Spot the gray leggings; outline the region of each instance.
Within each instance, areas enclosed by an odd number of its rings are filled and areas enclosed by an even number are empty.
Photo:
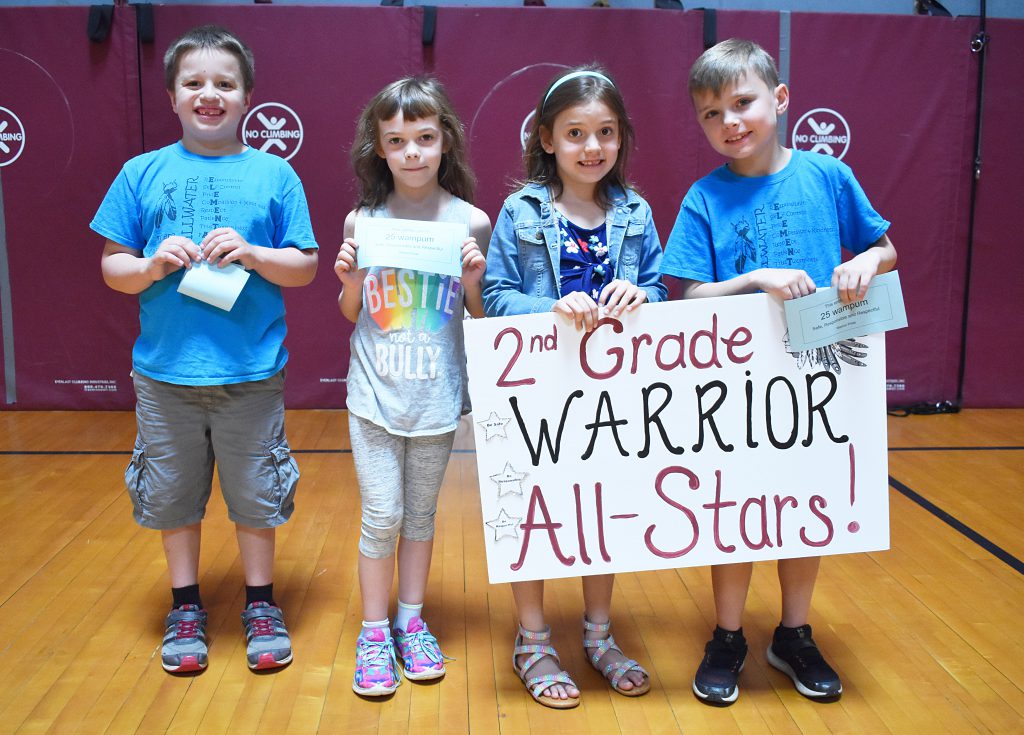
[[[349,412],[350,438],[362,502],[362,519],[359,549],[362,554],[373,559],[385,558],[395,553],[399,535],[411,541],[427,541],[433,538],[437,500],[454,439],[454,431],[437,435],[410,437],[391,434],[383,428]]]

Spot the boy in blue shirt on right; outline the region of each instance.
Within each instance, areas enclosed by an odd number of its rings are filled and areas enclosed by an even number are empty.
[[[787,149],[778,142],[778,119],[789,105],[789,90],[780,80],[774,59],[756,43],[732,38],[705,51],[691,69],[687,86],[700,124],[712,148],[730,160],[694,184],[687,194],[667,243],[661,272],[682,279],[684,299],[764,292],[783,300],[811,294],[818,287],[834,286],[844,304],[863,299],[872,278],[895,267],[896,251],[886,234],[890,223],[875,212],[849,167],[830,156]],[[835,701],[843,693],[839,676],[823,658],[812,637],[808,617],[820,556],[778,560],[778,573],[782,596],[782,619],[766,652],[769,663],[789,676],[800,693],[817,701]],[[704,703],[721,706],[732,704],[738,696],[738,679],[748,650],[742,629],[742,614],[752,574],[751,562],[712,566],[717,625],[693,680],[693,692]],[[855,254],[848,262],[841,262],[841,247]]]

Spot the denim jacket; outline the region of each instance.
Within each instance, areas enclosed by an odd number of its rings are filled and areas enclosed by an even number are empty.
[[[529,184],[505,200],[494,229],[488,250],[483,292],[486,316],[503,316],[550,311],[560,296],[560,244],[557,232],[556,215],[547,186]],[[635,283],[645,291],[649,302],[664,301],[668,295],[659,273],[662,249],[649,206],[645,200],[632,190],[617,190],[612,191],[612,204],[608,216],[608,241],[610,257],[615,266],[614,278]]]

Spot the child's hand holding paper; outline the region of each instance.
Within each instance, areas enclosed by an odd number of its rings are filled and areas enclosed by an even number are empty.
[[[178,292],[212,305],[226,311],[230,311],[249,277],[249,273],[241,266],[232,263],[222,266],[213,265],[208,261],[204,260],[194,264],[185,274],[178,287]]]

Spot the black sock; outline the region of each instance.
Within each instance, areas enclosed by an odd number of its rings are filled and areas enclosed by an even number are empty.
[[[734,631],[727,630],[717,625],[713,635],[714,639],[727,646],[735,652],[745,654],[747,647],[747,643],[743,633],[743,628],[741,627]]]
[[[799,631],[805,630],[809,628],[808,624],[804,624],[800,626],[792,627],[788,627],[780,623],[774,632],[774,639],[791,639],[803,637]]]
[[[179,608],[183,605],[188,604],[196,605],[202,609],[202,604],[199,592],[199,583],[182,587],[171,587],[173,601],[171,605],[175,608]]]
[[[246,607],[255,602],[265,602],[273,606],[277,606],[273,599],[273,583],[265,585],[255,586],[246,585]]]

